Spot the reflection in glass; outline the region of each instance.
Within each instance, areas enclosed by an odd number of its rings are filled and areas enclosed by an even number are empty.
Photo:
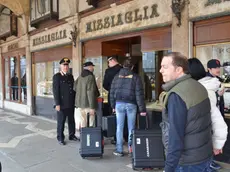
[[[230,111],[230,90],[229,92],[230,85],[229,87],[230,79],[230,44],[218,44],[216,45],[212,45],[196,47],[196,57],[199,58],[202,63],[207,70],[207,62],[211,59],[218,59],[223,67],[221,67],[221,74],[220,76],[226,84],[224,85],[229,89],[224,93],[225,111],[225,112],[229,113]]]
[[[156,78],[155,74],[156,68],[155,60],[156,60],[155,56],[156,56],[155,52],[144,52],[143,55],[143,68],[145,79],[144,85],[145,91],[145,95],[147,95],[147,97],[145,96],[148,100],[156,100],[155,89],[156,82]],[[148,89],[149,88],[151,89]]]
[[[19,91],[18,79],[17,68],[17,58],[15,57],[11,57],[10,59],[10,63],[11,79],[11,85],[12,95],[11,100],[17,101],[18,99],[19,101],[19,93],[18,95]]]
[[[36,96],[40,96],[44,97],[53,98],[52,85],[53,81],[52,79],[54,74],[58,73],[60,70],[60,68],[59,61],[50,61],[52,62],[48,62],[36,63],[35,66],[35,82],[35,94]],[[69,71],[71,74],[72,69],[70,63],[70,71]]]
[[[20,59],[20,63],[21,79],[21,96],[22,102],[26,103],[27,95],[27,90],[26,75],[26,58],[25,56],[21,56]]]
[[[222,75],[228,75],[227,72],[230,61],[230,44],[218,44],[220,45],[215,45],[205,46],[197,47],[196,50],[196,54],[197,58],[199,58],[202,63],[206,69],[207,67],[207,62],[211,59],[217,59],[221,62],[222,63],[220,64],[225,66],[225,71],[224,68],[221,68],[221,77],[226,77]]]
[[[5,58],[5,98],[6,100],[10,100],[10,82],[9,77],[10,79],[9,72],[9,59],[7,58]]]

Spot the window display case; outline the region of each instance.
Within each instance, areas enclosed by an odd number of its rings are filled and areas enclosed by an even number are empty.
[[[227,44],[222,44],[210,45],[200,46],[196,47],[196,57],[199,58],[202,63],[207,70],[207,62],[211,59],[218,59],[222,65],[221,70],[220,78],[222,79],[223,83],[222,83],[225,87],[224,99],[225,105],[225,113],[226,113],[230,115],[230,45],[229,43]]]
[[[36,63],[35,66],[35,96],[37,96],[49,98],[53,98],[53,94],[52,87],[53,80],[52,79],[54,74],[60,71],[59,65],[59,61],[50,61],[52,62],[48,62]],[[71,65],[70,67],[70,72],[71,70]]]

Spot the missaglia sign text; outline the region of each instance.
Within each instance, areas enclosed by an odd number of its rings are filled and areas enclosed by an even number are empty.
[[[207,0],[206,4],[204,5],[207,6],[214,5],[215,4],[219,4],[223,2],[230,1],[230,0]]]
[[[134,22],[146,20],[151,19],[157,17],[159,17],[158,9],[158,5],[156,4],[151,5],[153,6],[144,6],[142,10],[138,8],[132,11],[128,11],[125,13],[120,13],[116,15],[107,16],[104,18],[103,18],[86,23],[86,33],[92,32],[104,29],[112,28],[113,27],[120,26],[125,24],[129,24]]]

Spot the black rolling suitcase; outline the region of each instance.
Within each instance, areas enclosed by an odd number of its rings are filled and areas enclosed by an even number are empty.
[[[160,129],[148,129],[148,118],[146,115],[146,122],[147,126],[146,129],[139,129],[139,123],[138,121],[138,129],[133,130],[132,135],[132,164],[133,170],[139,169],[154,168],[164,168],[165,163],[164,150],[163,144],[162,141],[162,133]],[[139,114],[137,119],[139,122],[139,116]]]
[[[114,115],[107,116],[103,116],[102,119],[102,125],[103,135],[106,137],[112,137],[116,135],[116,114],[112,114]]]
[[[98,157],[102,158],[103,157],[104,149],[104,141],[102,133],[102,128],[97,126],[97,115],[95,115],[95,123],[96,127],[89,127],[89,114],[87,114],[87,127],[81,128],[81,131],[80,135],[81,143],[79,151],[80,154],[83,159],[89,157]]]

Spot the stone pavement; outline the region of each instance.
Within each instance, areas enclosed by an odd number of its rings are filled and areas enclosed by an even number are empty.
[[[105,151],[103,159],[93,158],[84,160],[80,157],[78,152],[79,148],[79,142],[67,141],[67,146],[60,146],[56,140],[56,123],[57,122],[40,117],[30,116],[26,116],[6,111],[0,110],[0,158],[3,168],[3,172],[102,172],[100,171],[109,172],[129,172],[133,171],[131,168],[130,160],[128,156],[122,157],[116,157],[111,154],[114,149],[114,146],[110,144],[108,139],[105,143]],[[223,164],[227,168],[220,171],[230,171],[230,165]]]

